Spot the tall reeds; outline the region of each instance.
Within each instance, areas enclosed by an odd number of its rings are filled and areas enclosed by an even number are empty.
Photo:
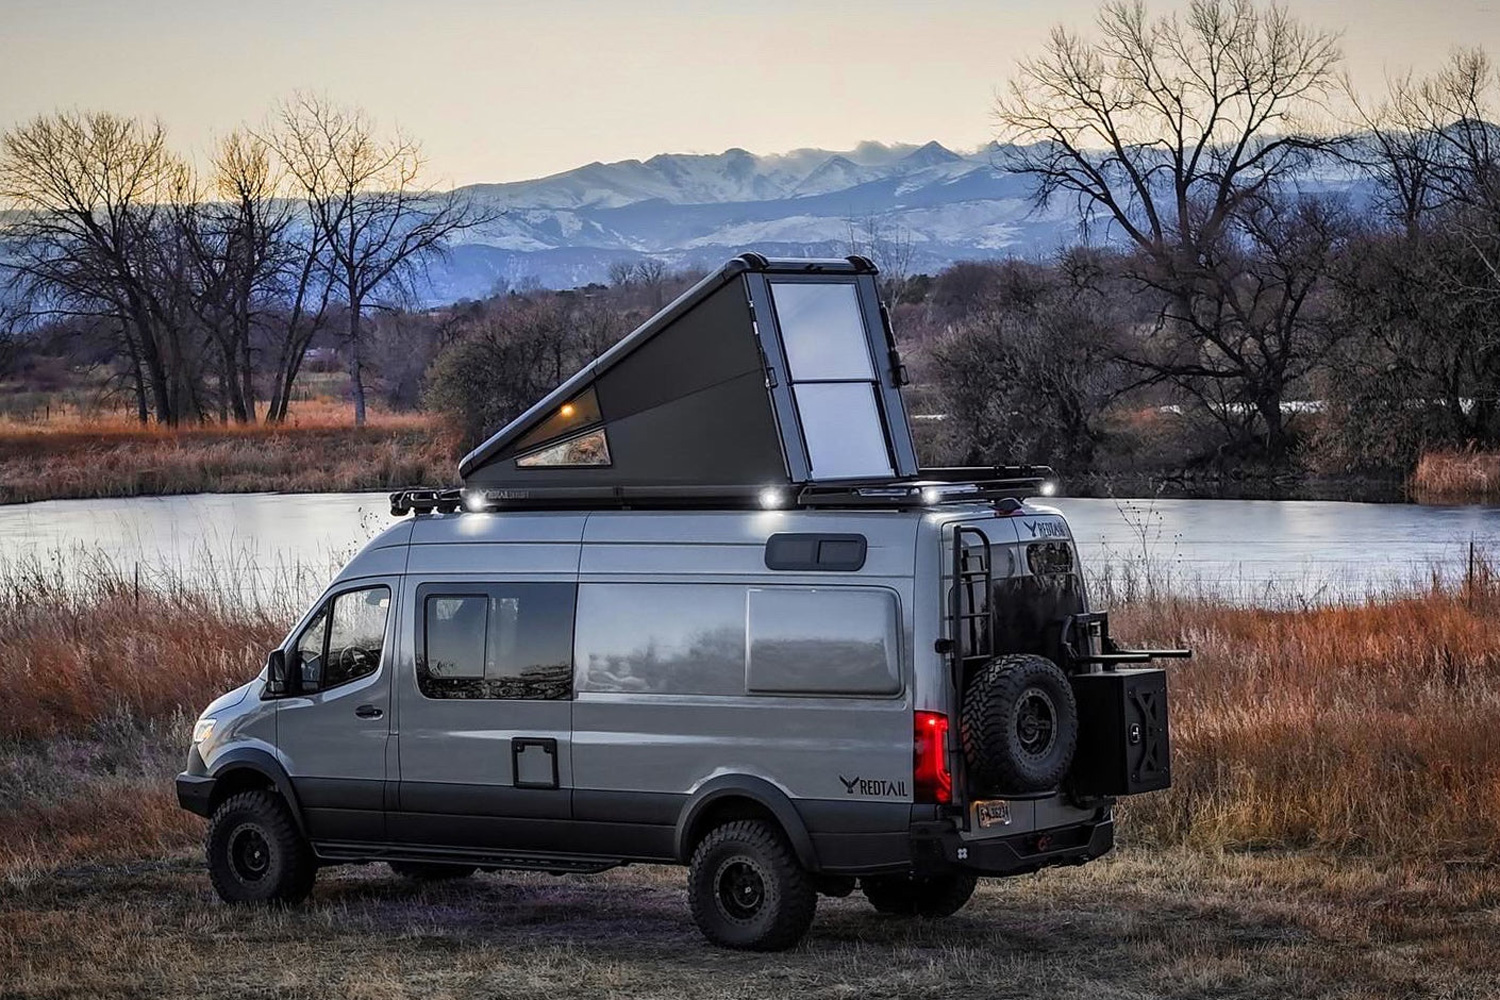
[[[1500,453],[1468,450],[1430,452],[1422,456],[1409,482],[1409,488],[1416,501],[1427,503],[1469,503],[1492,502],[1500,498]]]

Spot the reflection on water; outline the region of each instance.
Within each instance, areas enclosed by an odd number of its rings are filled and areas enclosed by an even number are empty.
[[[1235,597],[1315,600],[1384,593],[1429,581],[1436,572],[1451,580],[1464,574],[1471,540],[1481,553],[1500,549],[1500,508],[1452,507],[1326,501],[1061,499],[1053,502],[1069,518],[1086,567],[1145,565],[1173,590],[1207,590]]]
[[[1059,499],[1053,502],[1070,518],[1086,568],[1148,566],[1157,579],[1176,589],[1207,589],[1249,598],[1317,599],[1391,591],[1428,578],[1433,571],[1461,576],[1471,539],[1482,549],[1500,550],[1500,509],[1311,501]],[[357,548],[392,521],[384,493],[303,495],[249,494],[64,501],[0,506],[0,561],[68,561],[79,553],[101,553],[128,575],[138,563],[149,576],[169,573],[195,584],[306,600],[316,593]]]
[[[296,605],[310,601],[358,549],[392,522],[386,494],[211,494],[164,497],[53,501],[0,507],[0,563],[34,561],[73,574],[103,558],[127,578],[139,569],[146,580],[170,578],[195,586]]]

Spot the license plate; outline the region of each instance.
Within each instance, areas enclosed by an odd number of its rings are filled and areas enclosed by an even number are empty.
[[[1009,825],[1012,821],[1009,801],[1001,800],[980,802],[976,804],[976,809],[978,824],[981,829]]]

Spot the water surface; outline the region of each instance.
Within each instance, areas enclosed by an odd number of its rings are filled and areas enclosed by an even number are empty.
[[[1500,509],[1294,500],[1117,500],[1063,498],[1052,502],[1070,518],[1085,564],[1095,572],[1146,575],[1175,590],[1206,589],[1245,599],[1317,600],[1394,591],[1428,579],[1434,571],[1453,578],[1464,573],[1469,543],[1500,552]],[[355,550],[391,522],[386,494],[213,494],[154,498],[54,501],[0,507],[0,561],[42,560],[64,574],[77,572],[81,561],[103,556],[127,574],[139,567],[148,577],[168,573],[193,583],[256,594],[295,592],[299,601],[318,591]]]

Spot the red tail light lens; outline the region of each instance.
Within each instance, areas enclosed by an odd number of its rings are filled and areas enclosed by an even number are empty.
[[[941,713],[918,711],[914,717],[914,789],[916,802],[946,804],[952,801],[952,776],[948,766],[946,745],[949,726],[948,718]]]

